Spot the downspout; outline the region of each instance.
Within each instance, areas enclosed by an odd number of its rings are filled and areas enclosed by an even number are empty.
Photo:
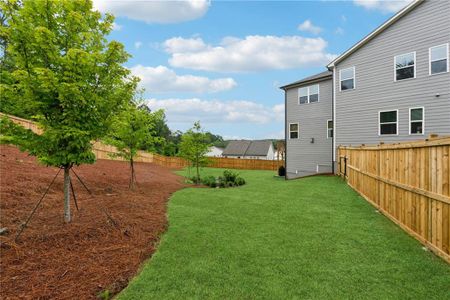
[[[332,98],[332,113],[333,127],[332,148],[332,170],[333,174],[335,173],[336,153],[335,154],[336,148],[336,91],[335,93],[336,85],[336,66],[333,66],[333,77]]]
[[[287,152],[288,154],[287,147],[288,149],[287,140],[287,103],[287,94],[286,89],[284,89],[285,107],[285,132],[284,130],[285,136],[285,154],[284,158],[285,176],[285,180],[287,180]]]

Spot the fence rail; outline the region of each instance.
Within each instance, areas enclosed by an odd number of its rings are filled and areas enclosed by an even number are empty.
[[[423,141],[387,145],[351,147],[339,146],[338,151],[338,168],[340,175],[345,177],[349,185],[358,192],[369,202],[390,219],[433,251],[450,263],[450,141],[450,137],[434,138]]]
[[[284,165],[284,160],[276,161],[252,159],[217,158],[215,157],[209,159],[208,167],[240,169],[263,170],[277,170],[279,166]],[[189,162],[179,157],[169,157],[143,151],[139,151],[135,161],[138,162],[152,163],[171,168],[181,168],[189,166]],[[118,151],[114,146],[108,145],[98,141],[93,144],[93,151],[97,159],[117,160],[122,161],[124,160],[117,156]],[[0,116],[6,116],[14,122],[21,125],[26,128],[40,135],[42,131],[35,122],[10,115],[0,113]]]

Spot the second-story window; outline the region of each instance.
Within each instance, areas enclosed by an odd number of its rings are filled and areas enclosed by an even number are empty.
[[[318,85],[313,85],[305,87],[299,88],[298,91],[299,104],[313,103],[319,101],[319,85],[317,84]]]
[[[415,52],[411,52],[411,53],[404,54],[396,56],[395,57],[395,81],[398,81],[410,78],[415,78],[415,63],[416,57]]]
[[[431,47],[429,50],[429,61],[430,59],[429,73],[430,75],[448,72],[449,65],[448,58],[448,54],[449,50],[448,45],[450,44],[443,44],[445,45],[434,46],[436,47]]]
[[[355,87],[355,67],[353,67],[349,68],[340,70],[340,89],[341,91],[354,89]]]

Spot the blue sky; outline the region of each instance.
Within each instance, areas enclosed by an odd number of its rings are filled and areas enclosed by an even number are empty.
[[[110,12],[116,16],[115,27],[109,38],[122,42],[132,57],[127,64],[134,74],[141,78],[141,85],[146,90],[144,96],[151,109],[165,108],[169,127],[174,130],[185,130],[193,125],[193,121],[200,120],[205,129],[229,139],[245,138],[250,139],[283,138],[284,116],[284,94],[278,87],[324,70],[327,63],[373,30],[408,2],[408,0],[387,1],[380,0],[328,1],[211,1],[159,1],[94,0],[95,8],[103,12]]]

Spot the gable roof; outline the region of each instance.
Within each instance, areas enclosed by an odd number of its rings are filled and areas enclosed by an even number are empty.
[[[415,0],[409,4],[377,28],[361,40],[331,62],[326,66],[330,69],[333,68],[337,64],[344,59],[360,48],[382,32],[401,18],[415,8],[420,4],[426,0]]]
[[[323,72],[310,76],[286,85],[280,87],[280,89],[285,89],[308,83],[313,82],[321,81],[330,77],[330,79],[333,73],[330,71],[328,70]]]
[[[222,155],[227,156],[225,155],[239,156],[244,156],[251,142],[250,141],[242,140],[237,140],[235,141],[230,141],[224,150],[222,154]]]
[[[227,146],[224,150],[222,154],[224,156],[267,156],[269,150],[272,142],[268,140],[257,141],[239,140],[230,141]]]
[[[268,140],[263,140],[261,141],[252,141],[246,152],[246,155],[249,156],[267,156],[269,150],[271,145],[272,145],[272,142]]]

